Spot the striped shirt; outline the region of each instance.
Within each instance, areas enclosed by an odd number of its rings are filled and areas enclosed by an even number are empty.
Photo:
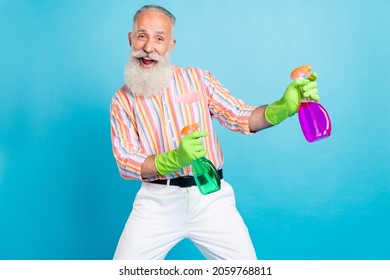
[[[208,72],[197,68],[186,68],[172,65],[173,75],[169,85],[161,92],[151,97],[135,96],[126,85],[119,89],[112,98],[110,113],[112,146],[114,156],[117,162],[120,174],[123,178],[128,179],[142,180],[141,173],[141,166],[146,158],[150,155],[163,153],[178,148],[181,129],[190,124],[199,123],[200,130],[209,131],[209,136],[201,138],[207,153],[206,157],[213,162],[217,169],[221,168],[223,164],[223,157],[220,145],[213,125],[212,118],[216,119],[225,127],[233,131],[249,134],[249,117],[255,107],[247,105],[240,100],[232,96],[229,91],[222,86],[217,79]],[[192,175],[191,167],[187,166],[166,176],[161,175],[150,178],[147,180],[169,179],[181,176]]]

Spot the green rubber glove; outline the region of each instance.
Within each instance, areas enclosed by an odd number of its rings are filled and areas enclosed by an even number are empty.
[[[282,98],[274,103],[270,104],[266,107],[265,114],[267,121],[273,125],[277,125],[288,117],[289,117],[297,113],[299,104],[302,98],[309,98],[318,102],[320,98],[318,94],[317,84],[315,81],[318,77],[316,73],[312,73],[312,78],[304,79],[298,79],[293,81],[287,88]]]
[[[205,131],[196,131],[182,137],[178,148],[169,152],[164,153],[156,155],[155,160],[155,165],[158,172],[162,175],[167,175],[174,171],[178,170],[186,166],[191,164],[194,160],[205,156],[207,153],[200,138],[210,135]]]

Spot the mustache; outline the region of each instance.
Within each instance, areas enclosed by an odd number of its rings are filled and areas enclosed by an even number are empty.
[[[138,50],[140,51],[133,51],[131,52],[131,56],[138,59],[144,58],[148,58],[156,61],[160,61],[164,58],[155,52],[148,53],[143,50]]]

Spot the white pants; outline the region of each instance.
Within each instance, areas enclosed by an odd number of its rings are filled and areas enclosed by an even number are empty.
[[[122,233],[113,259],[142,260],[164,259],[171,248],[185,238],[189,238],[207,259],[248,260],[257,258],[246,226],[236,208],[234,195],[232,187],[225,181],[221,179],[221,190],[207,195],[202,195],[196,186],[185,188],[175,186],[143,183],[135,199],[132,211]]]

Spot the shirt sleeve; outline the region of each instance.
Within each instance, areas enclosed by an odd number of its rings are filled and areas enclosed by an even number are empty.
[[[245,104],[242,100],[236,98],[225,88],[221,84],[216,78],[206,71],[205,74],[205,78],[206,90],[208,95],[208,99],[210,111],[212,116],[218,120],[223,126],[233,131],[240,132],[244,134],[250,134],[251,132],[249,128],[249,118],[251,114],[256,107]]]
[[[113,153],[117,163],[120,175],[125,179],[138,180],[142,180],[141,171],[141,167],[148,155],[141,152],[141,150],[136,129],[134,114],[132,113],[130,105],[124,93],[120,89],[113,98],[111,103],[110,112],[111,138],[112,142]]]

